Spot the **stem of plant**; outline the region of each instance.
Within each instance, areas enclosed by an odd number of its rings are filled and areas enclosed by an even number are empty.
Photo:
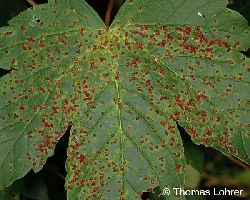
[[[236,164],[237,165],[248,171],[250,171],[250,167],[244,163],[235,158],[231,156],[227,158],[229,158],[229,160],[230,160]]]
[[[106,27],[109,28],[110,24],[111,13],[113,8],[114,2],[114,0],[109,0],[109,3],[106,11],[105,20]]]
[[[32,0],[26,0],[31,6],[35,6],[37,4]]]

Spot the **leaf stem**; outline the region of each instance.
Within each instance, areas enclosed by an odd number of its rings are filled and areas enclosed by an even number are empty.
[[[32,6],[38,5],[35,3],[37,2],[35,2],[32,0],[25,0]]]
[[[250,171],[250,167],[244,163],[237,159],[231,156],[228,157],[228,158],[237,165],[248,171]]]
[[[106,12],[105,19],[105,23],[107,27],[108,29],[110,25],[111,12],[113,8],[114,2],[114,0],[109,0],[109,2]]]

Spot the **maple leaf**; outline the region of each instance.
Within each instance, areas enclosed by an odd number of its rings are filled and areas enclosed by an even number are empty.
[[[249,28],[245,19],[235,12],[226,8],[227,0],[208,1],[204,0],[177,1],[166,0],[150,1],[127,0],[108,30],[94,10],[83,1],[77,0],[51,1],[47,4],[36,6],[24,12],[10,21],[8,27],[0,28],[0,67],[12,71],[0,79],[0,178],[0,189],[6,187],[32,169],[36,172],[41,170],[47,158],[53,154],[54,147],[67,128],[71,125],[71,132],[66,165],[67,170],[66,187],[69,199],[137,199],[143,191],[152,191],[154,187],[183,187],[184,181],[185,159],[182,141],[177,127],[177,123],[189,133],[195,143],[215,148],[228,156],[234,156],[249,164],[250,146],[249,131],[249,59],[239,52],[249,47]],[[172,193],[168,198],[186,199],[183,197],[174,197]]]

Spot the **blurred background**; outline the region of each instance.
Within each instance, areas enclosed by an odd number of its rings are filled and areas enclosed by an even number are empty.
[[[187,160],[186,175],[186,189],[223,189],[223,188],[244,190],[244,194],[242,197],[222,196],[218,196],[214,197],[210,196],[187,196],[187,199],[194,200],[250,200],[250,167],[237,160],[228,158],[218,151],[193,144],[188,135],[180,126],[179,128],[184,142],[185,152]],[[55,155],[49,158],[43,170],[36,174],[31,172],[21,179],[17,181],[11,186],[4,191],[0,191],[0,200],[66,200],[66,192],[64,188],[64,182],[66,174],[64,163],[66,159],[66,152],[69,134],[69,129],[64,136],[60,140],[55,150]],[[27,0],[0,0],[0,27],[7,25],[7,21],[18,14],[20,12],[32,6]],[[250,0],[229,0],[228,7],[241,13],[248,21],[250,24]],[[86,0],[98,13],[103,20],[108,3],[108,0]],[[157,187],[154,194],[144,192],[141,199],[150,200],[162,199],[159,196],[160,191]],[[113,19],[124,0],[116,0],[116,4],[112,13],[112,17]],[[37,4],[46,3],[46,0],[34,0]],[[0,77],[9,72],[0,69]],[[249,51],[242,52],[247,56],[250,56]]]

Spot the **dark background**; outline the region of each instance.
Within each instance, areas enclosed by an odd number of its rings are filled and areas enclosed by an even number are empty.
[[[191,175],[192,178],[187,179],[189,183],[186,187],[195,187],[201,189],[210,189],[215,187],[219,189],[225,187],[233,189],[244,189],[248,193],[244,198],[228,197],[229,196],[212,197],[215,200],[234,200],[238,199],[245,200],[250,200],[250,172],[246,169],[237,161],[229,159],[222,154],[212,149],[208,148],[199,147],[193,144],[189,136],[179,126],[182,137],[184,140],[186,145],[192,146],[196,155],[200,155],[205,161],[197,164],[194,168],[198,169],[198,173],[194,171],[188,171]],[[10,198],[16,198],[22,200],[66,200],[66,192],[64,188],[64,180],[66,173],[64,165],[66,158],[66,152],[69,134],[69,129],[59,142],[55,150],[55,155],[49,158],[43,170],[36,174],[31,172],[23,178],[15,182],[6,192],[10,194]],[[0,27],[7,25],[7,21],[30,6],[25,0],[0,0]],[[229,0],[228,7],[241,13],[248,21],[250,24],[250,0]],[[107,8],[108,0],[86,0],[98,13],[102,19],[104,19],[106,8]],[[154,194],[144,193],[141,199],[157,199]],[[119,0],[112,13],[112,17],[113,19],[123,0]],[[190,197],[189,200],[209,200],[211,197]],[[0,69],[0,77],[9,72]],[[36,3],[46,3],[46,0],[35,0]],[[249,50],[243,53],[248,56],[249,54]],[[6,200],[10,199],[2,199]]]

